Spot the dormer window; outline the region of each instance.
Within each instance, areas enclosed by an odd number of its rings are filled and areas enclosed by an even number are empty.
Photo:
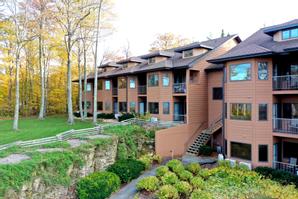
[[[183,58],[192,57],[193,55],[193,49],[189,50],[183,51]]]
[[[294,28],[296,29],[291,29],[282,31],[282,40],[285,40],[298,38],[298,28]]]
[[[128,67],[128,63],[124,63],[126,64],[123,64],[123,68],[127,68]]]
[[[148,64],[152,64],[156,63],[156,61],[155,57],[150,58],[148,60]]]

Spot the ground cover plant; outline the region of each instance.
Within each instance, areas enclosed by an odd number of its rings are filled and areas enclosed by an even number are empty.
[[[237,166],[233,168],[224,162],[220,162],[219,166],[211,169],[207,169],[201,168],[199,164],[193,163],[188,165],[184,165],[178,160],[171,160],[164,166],[157,167],[156,176],[147,177],[138,182],[137,187],[138,191],[139,191],[135,198],[146,198],[171,199],[175,198],[206,199],[225,199],[229,198],[258,199],[294,199],[298,198],[298,189],[296,189],[295,185],[283,185],[275,181],[266,178],[254,171],[250,171],[244,167]]]

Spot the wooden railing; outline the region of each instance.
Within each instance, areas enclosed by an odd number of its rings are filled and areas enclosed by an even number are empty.
[[[286,171],[291,173],[295,175],[298,175],[298,165],[297,165],[286,163],[274,161],[273,163],[273,167],[274,169]]]
[[[298,89],[298,75],[286,75],[284,76],[274,76],[273,79],[273,90],[294,90]]]
[[[186,150],[187,149],[192,145],[195,140],[201,133],[205,128],[206,130],[207,121],[203,121],[205,122],[202,122],[194,132],[194,133],[188,140],[185,145]]]

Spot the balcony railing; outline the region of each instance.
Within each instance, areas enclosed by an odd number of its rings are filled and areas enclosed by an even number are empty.
[[[186,83],[174,83],[173,86],[173,93],[186,93]]]
[[[273,163],[273,167],[274,169],[286,171],[291,173],[295,175],[298,175],[298,165],[297,165],[286,163],[274,161]]]
[[[118,88],[116,87],[117,88],[113,88],[112,91],[112,95],[118,95]]]
[[[145,85],[139,85],[138,88],[138,94],[143,95],[147,94],[147,86]]]
[[[188,123],[187,122],[187,116],[185,115],[178,114],[174,114],[173,119],[173,121],[178,122]]]
[[[283,76],[274,76],[273,79],[273,90],[298,90],[298,75],[287,75]]]
[[[277,118],[273,118],[273,130],[274,132],[285,133],[294,134],[298,135],[298,119],[293,119]]]

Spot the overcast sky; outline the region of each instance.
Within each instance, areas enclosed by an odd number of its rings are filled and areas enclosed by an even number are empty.
[[[132,54],[137,55],[146,53],[150,47],[150,43],[156,38],[156,34],[161,33],[170,32],[197,41],[205,40],[207,36],[215,37],[219,37],[222,29],[231,34],[238,34],[243,40],[260,28],[288,21],[293,19],[298,18],[298,0],[203,0],[115,0],[115,13],[118,15],[114,23],[116,31],[112,36],[108,38],[105,44],[108,49],[113,50],[122,48],[129,40]]]

